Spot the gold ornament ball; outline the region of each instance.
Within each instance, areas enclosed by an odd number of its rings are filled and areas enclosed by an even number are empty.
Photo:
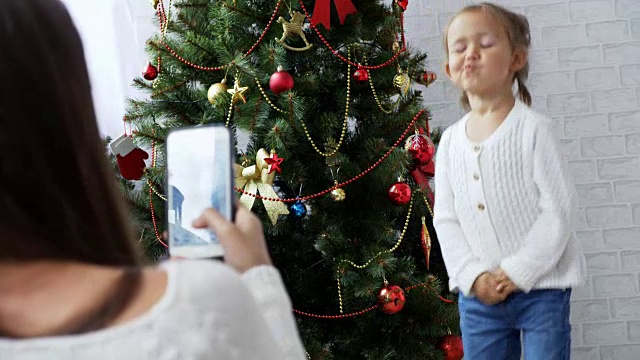
[[[217,83],[212,85],[209,89],[207,94],[208,100],[211,104],[215,104],[216,98],[221,94],[227,92],[228,88],[224,81],[224,79],[221,83]]]
[[[346,194],[344,190],[340,188],[339,188],[331,191],[331,198],[335,201],[344,201],[346,197]]]
[[[406,95],[411,85],[411,80],[406,72],[407,71],[403,71],[394,76],[393,82],[396,88],[400,90],[402,95]]]

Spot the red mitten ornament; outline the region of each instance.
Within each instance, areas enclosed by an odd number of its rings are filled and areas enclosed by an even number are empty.
[[[147,80],[151,81],[156,79],[158,75],[158,68],[153,65],[150,63],[148,63],[147,67],[143,72],[143,78]]]
[[[131,137],[123,135],[110,144],[110,147],[114,155],[116,155],[118,165],[121,175],[128,180],[140,180],[146,166],[144,160],[150,156],[145,151],[135,146]]]

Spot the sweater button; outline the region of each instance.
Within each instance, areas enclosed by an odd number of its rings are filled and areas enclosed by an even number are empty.
[[[480,146],[477,145],[473,147],[474,152],[479,152],[480,150]]]
[[[480,176],[476,173],[473,174],[473,179],[477,181],[480,179]]]
[[[482,211],[485,210],[485,205],[481,203],[480,202],[477,206],[478,210]]]

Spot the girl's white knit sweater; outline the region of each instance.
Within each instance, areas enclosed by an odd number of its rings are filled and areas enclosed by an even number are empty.
[[[533,289],[574,287],[583,283],[585,275],[585,262],[579,245],[573,233],[577,201],[574,185],[562,158],[557,139],[549,119],[529,109],[523,102],[517,101],[504,121],[490,137],[481,143],[474,143],[466,136],[466,125],[469,114],[444,131],[440,142],[436,159],[434,224],[450,279],[449,285],[452,291],[459,291],[468,296],[476,277],[486,271],[502,268],[519,289],[528,292]]]

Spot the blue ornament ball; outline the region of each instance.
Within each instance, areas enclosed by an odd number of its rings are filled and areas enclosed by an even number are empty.
[[[292,204],[290,208],[292,216],[299,218],[306,216],[307,212],[307,211],[306,207],[302,201],[299,200]]]

